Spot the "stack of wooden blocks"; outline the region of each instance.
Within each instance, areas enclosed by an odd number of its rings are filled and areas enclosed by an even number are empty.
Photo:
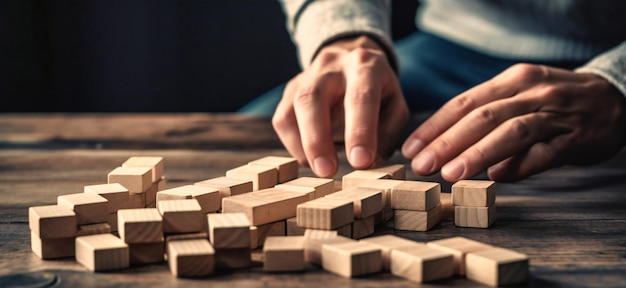
[[[486,228],[490,227],[495,221],[496,217],[496,213],[495,200],[496,196],[495,189],[495,183],[492,181],[468,180],[462,180],[452,184],[452,203],[454,206],[455,225],[461,227]]]

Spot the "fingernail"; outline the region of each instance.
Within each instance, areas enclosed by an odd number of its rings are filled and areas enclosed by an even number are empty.
[[[431,152],[425,152],[418,154],[416,158],[413,161],[414,165],[413,165],[416,172],[420,172],[422,174],[430,174],[433,168],[435,163],[434,156]]]
[[[313,166],[316,174],[321,177],[327,177],[332,176],[332,175],[334,171],[334,165],[332,161],[327,157],[318,157],[314,159]]]
[[[454,161],[445,165],[441,170],[442,177],[445,179],[448,179],[452,181],[456,181],[456,180],[461,178],[463,175],[465,171],[465,163],[466,162],[458,160],[460,161]]]
[[[349,159],[351,164],[356,168],[366,168],[370,166],[371,165],[372,157],[371,153],[364,147],[362,146],[354,146],[350,151],[350,155]]]
[[[424,147],[424,142],[418,139],[411,138],[406,141],[402,147],[402,153],[405,158],[412,158],[420,152]]]

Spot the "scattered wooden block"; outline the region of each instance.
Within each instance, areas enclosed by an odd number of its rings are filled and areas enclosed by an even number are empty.
[[[373,234],[375,229],[375,216],[377,215],[373,215],[360,219],[356,219],[352,224],[352,233],[351,237],[354,239],[360,239],[368,236]]]
[[[251,165],[267,166],[275,168],[278,172],[278,183],[283,183],[297,178],[299,165],[296,159],[292,157],[268,156],[248,163]]]
[[[118,229],[120,237],[124,240],[125,243],[144,243],[163,242],[163,224],[162,217],[156,208],[144,208],[142,209],[123,209],[118,211]]]
[[[124,204],[123,203],[118,211],[122,209],[135,209],[146,208],[146,193],[129,193],[128,200],[129,201]]]
[[[226,171],[226,177],[231,178],[252,181],[254,191],[263,189],[270,188],[278,184],[278,171],[276,168],[268,166],[249,165],[245,165]]]
[[[455,209],[452,203],[452,198],[451,193],[441,193],[440,196],[440,200],[442,208],[441,211],[441,217],[442,221],[444,221],[453,220],[454,218]]]
[[[227,197],[233,196],[246,193],[253,191],[253,183],[249,180],[245,180],[230,178],[222,176],[222,177],[215,178],[197,182],[194,185],[207,187],[214,188],[218,190],[222,198]]]
[[[84,193],[95,194],[99,195],[104,198],[108,200],[107,209],[107,213],[113,213],[122,208],[124,203],[128,202],[129,193],[127,189],[123,186],[118,183],[112,183],[108,184],[104,184],[84,186]]]
[[[160,180],[163,175],[164,170],[164,166],[163,157],[141,156],[132,156],[122,164],[122,167],[151,167],[151,181],[156,182]]]
[[[164,261],[165,247],[163,242],[156,242],[152,243],[142,243],[128,244],[129,248],[129,265],[147,264],[156,263],[160,263]]]
[[[414,248],[422,247],[426,244],[417,242],[393,235],[384,235],[362,239],[360,241],[372,244],[377,246],[381,251],[382,266],[384,270],[390,270],[391,256],[391,252],[393,249],[406,248]]]
[[[523,254],[507,249],[501,248],[492,248],[490,249],[477,251],[468,253],[465,260],[467,278],[473,281],[493,286],[510,285],[522,284],[528,280],[529,270],[529,261],[527,256]]]
[[[162,201],[169,200],[192,199],[196,199],[200,206],[203,214],[215,212],[221,208],[222,197],[217,189],[203,186],[188,185],[178,187],[164,190],[157,192],[156,199],[158,203]]]
[[[403,210],[427,211],[437,206],[440,202],[440,184],[432,182],[410,181],[405,181],[402,183],[392,188],[391,195],[391,208]]]
[[[75,243],[74,245],[75,237],[56,238],[52,238],[42,239],[33,231],[31,231],[31,249],[39,258],[44,259],[53,259],[71,257],[75,256]]]
[[[451,188],[452,190],[452,195],[453,205],[458,206],[486,207],[494,203],[496,195],[495,192],[495,181],[471,180],[462,180],[453,184]]]
[[[152,184],[152,171],[150,167],[119,167],[111,171],[108,175],[108,183],[118,183],[128,189],[129,193],[141,193],[147,190]]]
[[[359,187],[361,183],[372,180],[379,179],[391,179],[390,175],[386,172],[382,171],[360,170],[356,170],[344,175],[342,178],[342,190]]]
[[[265,271],[275,272],[298,271],[303,271],[305,267],[304,252],[304,236],[287,236],[277,237],[267,237],[264,243],[263,249],[264,263],[263,267]]]
[[[305,241],[304,248],[305,258],[304,258],[306,262],[313,263],[318,265],[322,265],[322,248],[324,244],[339,243],[349,242],[353,243],[357,241],[343,236],[338,235],[338,232],[334,230],[324,230],[306,229],[304,236]]]
[[[159,184],[158,182],[154,182],[146,192],[145,190],[145,207],[148,208],[156,208],[156,194],[157,194],[159,190],[158,188]]]
[[[196,239],[204,239],[208,240],[209,237],[207,232],[198,232],[196,233],[190,233],[178,234],[166,235],[165,238],[166,245],[164,246],[168,246],[169,241],[187,240]]]
[[[111,233],[111,228],[110,224],[106,223],[97,223],[99,224],[94,224],[82,225],[78,226],[76,237],[93,235],[102,234],[107,234]]]
[[[293,217],[286,220],[285,219],[286,225],[286,235],[289,236],[300,236],[304,235],[306,228],[298,226],[297,223],[297,217]]]
[[[495,221],[496,217],[496,208],[495,203],[487,207],[477,207],[459,206],[455,206],[455,225],[461,227],[483,228],[487,228],[491,226]]]
[[[206,239],[190,239],[186,240],[173,241],[169,242],[167,247],[168,263],[171,273],[177,277],[201,277],[211,275],[215,269],[215,250]]]
[[[107,210],[108,200],[98,194],[80,193],[76,194],[71,194],[58,196],[57,200],[57,204],[73,210],[76,214],[77,225],[100,223],[106,222],[108,214]]]
[[[428,211],[397,210],[394,210],[394,229],[400,230],[415,231],[428,231],[441,222],[441,205],[438,205]]]
[[[225,213],[223,214],[208,214],[208,218],[209,238],[211,243],[215,249],[228,249],[245,248],[249,249],[251,244],[250,235],[250,223],[244,213]]]
[[[273,187],[276,189],[288,191],[296,192],[304,194],[308,196],[308,200],[312,200],[316,199],[315,194],[315,189],[311,187],[294,186],[288,185],[280,184]]]
[[[117,232],[118,230],[118,224],[117,220],[118,220],[117,212],[115,213],[109,213],[107,216],[107,224],[109,224],[111,228],[111,232]]]
[[[406,178],[406,172],[405,165],[403,164],[392,164],[394,165],[390,165],[376,168],[370,169],[367,171],[372,171],[385,172],[391,178],[389,179],[400,180],[405,180]]]
[[[77,232],[77,218],[75,212],[70,208],[57,205],[49,205],[45,206],[37,206],[29,208],[29,229],[39,238],[47,239],[62,238],[68,238],[75,237]]]
[[[96,235],[77,237],[75,242],[76,250],[76,261],[92,271],[100,271],[122,269],[129,267],[129,254],[128,245],[118,238],[111,234],[100,234]]]
[[[255,249],[264,243],[266,238],[272,236],[286,236],[286,221],[279,221],[277,222],[271,223],[258,226],[250,226],[251,240],[251,244],[250,248]]]
[[[280,185],[283,187],[288,186],[292,186],[312,188],[315,190],[314,195],[315,199],[323,197],[327,195],[335,192],[334,186],[335,184],[333,179],[320,178],[308,177],[302,177],[286,182]]]
[[[238,249],[216,249],[215,259],[216,263],[216,268],[223,269],[234,269],[249,268],[252,264],[251,253],[249,247],[248,248]]]
[[[354,218],[358,219],[363,218],[374,215],[383,209],[382,195],[382,191],[377,189],[359,188],[350,188],[350,189],[339,191],[326,196],[328,198],[338,198],[352,200],[354,204]]]
[[[476,241],[463,237],[453,237],[450,238],[433,241],[427,243],[428,246],[434,248],[453,254],[454,260],[454,273],[458,275],[465,275],[465,257],[467,253],[477,251],[484,250],[492,248],[492,246],[487,244]]]
[[[357,187],[363,188],[376,189],[382,191],[383,201],[383,208],[391,208],[391,194],[392,188],[404,183],[404,180],[382,179],[377,179],[375,180],[368,180],[360,183]]]
[[[163,221],[163,233],[186,233],[199,232],[204,229],[204,219],[201,207],[196,199],[182,199],[178,200],[164,200],[158,202],[158,210],[162,217]]]
[[[453,262],[453,256],[451,253],[425,246],[419,247],[404,247],[391,250],[391,255],[390,270],[393,275],[403,277],[420,283],[443,279],[451,277],[454,269]]]
[[[324,244],[322,248],[322,264],[324,269],[344,277],[353,277],[375,273],[380,271],[382,266],[380,249],[376,246],[368,243],[355,241],[357,242],[353,242]]]
[[[303,203],[297,206],[297,226],[314,229],[332,230],[352,223],[354,219],[353,199],[348,199],[324,197]]]
[[[297,205],[308,201],[308,196],[301,193],[281,190],[272,188],[234,196],[222,199],[222,213],[245,213],[252,225],[256,226],[288,219],[296,216]]]

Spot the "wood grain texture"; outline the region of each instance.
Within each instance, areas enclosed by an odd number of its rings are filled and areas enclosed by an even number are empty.
[[[352,233],[351,238],[355,239],[359,239],[364,238],[373,234],[374,234],[375,227],[376,215],[372,215],[361,219],[355,219],[352,225]]]
[[[76,220],[78,225],[102,223],[107,221],[108,207],[107,209],[108,202],[106,198],[96,194],[80,193],[72,194],[57,196],[57,204],[73,210],[76,214]]]
[[[250,165],[256,165],[274,167],[278,172],[278,183],[284,183],[292,180],[298,178],[298,170],[299,166],[296,159],[292,157],[274,156],[267,156],[247,163]]]
[[[156,198],[157,202],[169,200],[196,199],[201,208],[201,212],[204,214],[218,211],[221,207],[222,198],[217,188],[193,185],[185,185],[168,189],[157,192]]]
[[[226,176],[222,176],[197,182],[194,185],[214,188],[218,190],[222,198],[241,194],[251,192],[253,191],[253,186],[252,181],[248,180],[244,180],[225,177]]]
[[[92,235],[101,234],[108,234],[112,232],[110,224],[106,223],[96,223],[98,224],[93,224],[81,225],[77,227],[77,230],[76,237]]]
[[[382,266],[381,254],[380,249],[376,246],[368,243],[358,242],[349,242],[324,244],[322,248],[322,265],[325,270],[347,278],[376,273],[380,271]]]
[[[452,197],[454,206],[464,206],[485,207],[494,203],[496,196],[496,189],[494,181],[478,180],[462,180],[453,184],[451,188]]]
[[[337,198],[351,200],[354,204],[354,218],[359,219],[374,215],[383,209],[382,194],[382,190],[365,188],[350,188],[327,195],[328,198]]]
[[[391,191],[391,208],[403,210],[427,211],[437,206],[440,202],[440,193],[441,189],[439,183],[419,181],[404,181],[404,182],[393,187]]]
[[[332,230],[352,223],[354,219],[354,214],[353,201],[350,199],[346,199],[325,197],[302,203],[297,206],[297,225],[301,227],[313,229]]]
[[[297,217],[293,217],[286,220],[285,219],[286,225],[286,235],[289,236],[300,236],[304,235],[306,228],[298,226],[297,223]]]
[[[316,199],[315,188],[309,187],[297,186],[281,184],[279,184],[274,187],[274,189],[276,189],[295,192],[301,193],[307,195],[308,199],[308,200],[312,200]]]
[[[125,243],[144,243],[163,242],[163,219],[157,209],[153,208],[141,208],[139,209],[123,209],[118,211],[118,231],[121,238]]]
[[[165,242],[155,242],[153,243],[142,243],[128,244],[129,248],[129,264],[132,265],[159,263],[164,262],[165,248]]]
[[[75,237],[59,238],[55,238],[41,239],[36,233],[31,231],[30,239],[31,247],[32,252],[40,258],[43,259],[53,259],[71,257],[75,256]]]
[[[468,253],[466,257],[466,273],[468,279],[491,286],[510,285],[514,285],[524,283],[528,280],[529,270],[529,260],[527,256],[518,252],[508,249],[494,247],[494,248]]]
[[[308,201],[308,196],[301,193],[271,188],[230,197],[224,198],[222,204],[222,213],[244,213],[250,221],[251,225],[257,226],[288,219],[296,216],[297,205]]]
[[[368,171],[386,172],[390,179],[398,180],[402,180],[406,179],[406,169],[404,164],[394,164],[392,165],[384,166],[376,168],[368,169]]]
[[[454,215],[455,209],[452,203],[452,198],[451,193],[440,193],[441,213],[441,217],[442,221],[453,221],[454,219]]]
[[[263,246],[263,255],[264,259],[263,268],[265,271],[276,272],[281,272],[302,271],[305,269],[304,248],[304,244],[305,240],[304,236],[284,236],[280,237],[276,236],[271,236],[266,239]]]
[[[209,233],[209,238],[211,243],[215,249],[223,249],[250,248],[251,241],[250,238],[250,222],[244,213],[225,213],[221,214],[207,214]]]
[[[322,248],[324,244],[339,243],[346,242],[350,242],[354,243],[354,241],[350,238],[338,235],[338,232],[334,230],[326,230],[306,229],[304,234],[305,242],[304,246],[305,258],[305,262],[313,263],[318,265],[322,265]]]
[[[427,243],[428,246],[434,248],[451,253],[454,257],[454,273],[458,275],[465,275],[465,256],[470,252],[479,251],[489,249],[493,246],[484,243],[473,240],[463,237],[453,237],[444,239],[432,241]]]
[[[177,200],[164,200],[158,202],[158,210],[162,217],[163,221],[163,233],[169,234],[174,233],[186,233],[201,232],[204,228],[204,215],[199,203],[196,199],[179,199]]]
[[[226,171],[226,177],[243,180],[251,181],[253,185],[253,191],[265,189],[273,187],[278,184],[278,170],[271,166],[243,165]]]
[[[286,221],[279,221],[277,222],[271,223],[258,226],[250,226],[251,238],[251,249],[255,249],[260,246],[262,246],[266,238],[272,236],[287,236],[286,227]]]
[[[419,247],[404,247],[392,249],[391,254],[391,258],[390,270],[393,275],[406,278],[420,283],[438,280],[448,278],[452,276],[454,271],[453,256],[451,253],[425,246]]]
[[[377,179],[373,180],[369,180],[359,183],[358,187],[365,188],[381,190],[383,194],[383,204],[384,208],[391,208],[391,194],[392,188],[393,188],[405,182],[403,180],[385,179]]]
[[[400,230],[415,231],[426,231],[430,230],[441,222],[441,205],[438,205],[428,211],[397,210],[394,210],[394,219],[393,224],[394,229]]]
[[[332,179],[311,177],[299,177],[299,178],[283,183],[281,186],[285,187],[290,186],[314,188],[315,192],[314,193],[314,198],[320,198],[332,193],[335,192],[334,187],[334,180]]]
[[[151,167],[118,167],[108,173],[108,183],[118,183],[120,184],[129,190],[129,193],[141,193],[146,191],[152,184],[152,172]]]
[[[128,245],[118,238],[111,234],[100,234],[94,235],[77,237],[75,242],[76,248],[76,261],[92,271],[101,271],[123,269],[129,267],[129,254]]]
[[[168,263],[171,273],[177,277],[202,277],[212,275],[215,269],[215,250],[206,239],[190,239],[186,240],[173,241],[169,242],[167,247]]]
[[[36,206],[28,208],[28,221],[30,230],[39,238],[49,239],[56,238],[66,238],[75,237],[77,232],[77,218],[75,212],[70,208],[58,205],[46,205],[44,206]]]
[[[461,227],[484,228],[489,228],[495,222],[496,218],[496,204],[494,203],[487,207],[475,207],[459,206],[455,206],[455,225]]]
[[[104,184],[90,185],[84,186],[83,193],[96,194],[106,199],[107,199],[107,213],[113,213],[122,208],[124,203],[128,202],[129,192],[125,187],[118,183],[112,183],[110,184]]]
[[[375,245],[381,250],[382,268],[387,271],[389,271],[391,266],[391,252],[393,249],[406,248],[415,248],[420,247],[425,245],[425,243],[418,242],[407,239],[390,234],[391,235],[384,235],[366,238],[360,240],[360,241]]]
[[[152,184],[160,180],[164,173],[164,164],[163,157],[157,156],[133,156],[122,163],[122,167],[151,167],[151,178]]]
[[[349,173],[342,176],[342,190],[344,190],[358,187],[362,183],[366,181],[378,179],[391,179],[391,176],[387,172],[381,171],[357,170]]]

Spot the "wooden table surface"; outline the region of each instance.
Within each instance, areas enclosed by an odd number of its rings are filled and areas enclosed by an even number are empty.
[[[259,265],[249,269],[223,273],[201,280],[177,279],[170,275],[166,264],[140,266],[121,271],[102,273],[91,273],[71,259],[42,261],[31,252],[27,210],[31,206],[54,204],[58,195],[82,192],[84,185],[105,183],[107,173],[133,155],[159,155],[164,157],[169,188],[224,175],[226,170],[267,155],[288,155],[273,132],[269,120],[221,114],[0,114],[0,263],[0,288],[16,283],[20,273],[46,280],[55,281],[55,285],[78,287],[101,286],[230,286],[258,287],[327,285],[331,287],[353,286],[396,287],[419,285],[385,273],[354,279],[345,279],[310,265],[305,273],[273,274],[264,273]],[[497,183],[497,221],[490,229],[458,228],[446,221],[430,232],[410,232],[394,231],[388,226],[377,227],[377,233],[391,233],[418,241],[427,241],[456,236],[462,236],[525,253],[530,256],[531,272],[530,287],[626,287],[626,151],[606,162],[592,167],[565,167],[549,171],[517,183]],[[461,277],[421,286],[480,286]],[[450,183],[443,182],[438,176],[418,177],[409,172],[407,178],[441,182],[443,191],[449,191]],[[336,179],[351,171],[342,152],[340,156],[341,167]],[[409,164],[397,153],[389,162]],[[300,176],[313,176],[309,168],[301,167]]]

